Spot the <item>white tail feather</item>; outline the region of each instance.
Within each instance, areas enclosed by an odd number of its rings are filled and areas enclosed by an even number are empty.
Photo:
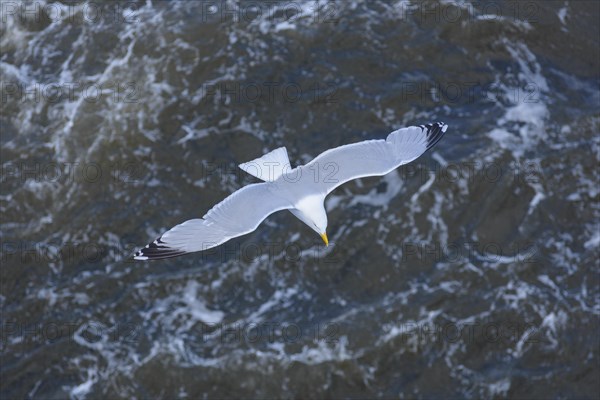
[[[239,165],[240,168],[246,172],[264,181],[274,181],[283,174],[291,170],[291,165],[288,156],[287,151],[285,147],[280,147],[256,159]]]

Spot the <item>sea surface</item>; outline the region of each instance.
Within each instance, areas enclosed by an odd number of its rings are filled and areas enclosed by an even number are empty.
[[[1,143],[0,394],[1,399],[236,398],[596,398],[600,392],[600,27],[600,1],[157,1],[105,2],[3,0],[0,4]],[[383,177],[364,178],[341,186],[327,197],[329,247],[309,228],[286,211],[271,215],[256,231],[212,250],[157,262],[133,262],[132,253],[174,225],[200,216],[233,191],[257,180],[236,166],[285,145],[293,166],[304,164],[326,149],[363,140],[384,138],[396,128],[437,121],[449,124],[447,134],[431,152]]]

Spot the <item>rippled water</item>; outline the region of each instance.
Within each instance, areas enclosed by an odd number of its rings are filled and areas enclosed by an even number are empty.
[[[1,257],[1,398],[404,397],[412,398],[473,397],[594,398],[600,391],[599,163],[600,5],[596,1],[258,2],[19,2],[1,2]],[[177,223],[202,216],[213,204],[254,179],[235,167],[281,145],[287,147],[293,165],[303,164],[326,149],[359,140],[382,138],[398,127],[441,120],[449,124],[449,131],[433,152],[382,178],[362,179],[339,188],[327,198],[331,246],[325,248],[317,235],[288,213],[275,213],[257,231],[211,251],[153,263],[132,262],[131,252]]]

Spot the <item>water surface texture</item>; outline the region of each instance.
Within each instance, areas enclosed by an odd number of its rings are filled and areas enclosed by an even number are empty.
[[[215,1],[98,3],[5,0],[1,4],[1,191],[1,398],[596,398],[600,390],[599,170],[600,152],[600,13],[597,1],[424,1],[255,2]],[[210,207],[241,186],[257,181],[236,166],[285,145],[293,165],[301,165],[328,148],[363,140],[382,138],[399,127],[437,121],[450,124],[446,136],[430,153],[384,177],[360,179],[340,187],[327,198],[329,247],[310,229],[287,212],[274,213],[256,231],[210,251],[157,262],[132,262],[131,253],[177,223],[202,216]]]

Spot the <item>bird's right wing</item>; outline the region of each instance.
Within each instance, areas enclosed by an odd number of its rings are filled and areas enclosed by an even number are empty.
[[[254,231],[266,217],[277,211],[294,207],[290,202],[272,192],[272,183],[258,183],[246,186],[238,190],[216,205],[201,219],[194,219],[186,221],[174,227],[136,253],[133,257],[138,260],[160,259],[174,257],[187,253],[205,250],[219,245],[231,239]]]
[[[328,194],[342,184],[351,180],[363,177],[384,175],[396,168],[412,161],[434,146],[439,141],[446,131],[447,125],[441,122],[430,124],[403,128],[390,133],[385,140],[370,140],[342,146],[325,151],[303,167],[304,170],[319,170],[320,173],[314,183],[318,186],[320,192]]]

